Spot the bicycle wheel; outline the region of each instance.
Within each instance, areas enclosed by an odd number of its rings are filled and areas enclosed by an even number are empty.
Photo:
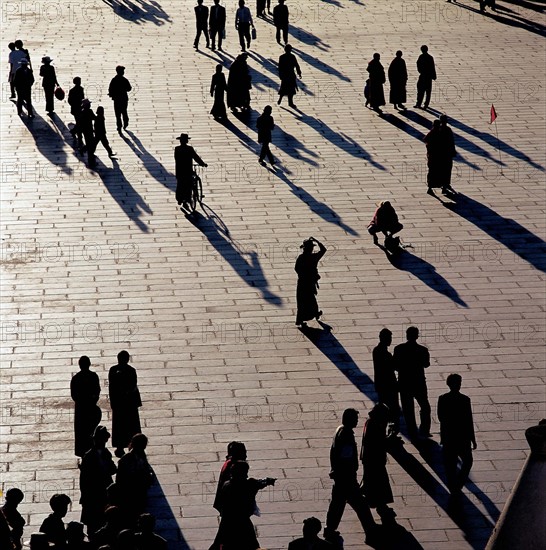
[[[195,211],[198,199],[199,199],[198,194],[197,176],[194,174],[192,181],[192,186],[190,195],[189,206],[189,210],[192,214]]]
[[[195,186],[194,186],[196,193],[196,199],[198,203],[202,206],[202,200],[204,196],[203,193],[202,185],[202,181],[199,175],[196,175],[195,182]]]

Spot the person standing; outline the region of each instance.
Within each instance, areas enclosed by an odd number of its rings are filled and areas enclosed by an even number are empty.
[[[212,43],[212,50],[216,50],[216,36],[218,36],[218,50],[222,51],[222,42],[225,31],[226,13],[225,7],[220,5],[220,0],[214,0],[214,5],[210,8],[209,23],[209,27],[210,39]]]
[[[274,158],[269,148],[272,138],[272,131],[274,127],[274,120],[271,115],[272,111],[272,107],[268,105],[264,109],[262,115],[259,116],[257,120],[258,138],[258,143],[262,144],[259,160],[260,164],[265,165],[264,157],[267,157],[271,165],[275,164]]]
[[[50,115],[54,113],[54,97],[55,87],[59,85],[56,76],[55,68],[51,64],[52,59],[48,56],[42,57],[42,65],[40,68],[40,75],[42,78],[42,88],[43,86],[46,102],[45,110]]]
[[[247,62],[248,53],[240,53],[230,66],[227,85],[227,105],[234,113],[238,108],[244,112],[250,110],[250,100],[251,78]]]
[[[216,67],[216,72],[212,77],[210,91],[211,97],[214,97],[214,102],[210,113],[215,120],[227,120],[227,115],[224,97],[227,86],[226,79],[224,74],[222,65],[218,64]]]
[[[24,493],[18,488],[9,488],[5,494],[5,502],[0,510],[0,514],[4,516],[7,522],[9,529],[9,537],[13,546],[14,550],[19,550],[23,549],[22,538],[25,524],[25,520],[17,508],[24,498]],[[6,549],[10,546],[6,544]]]
[[[204,34],[206,41],[206,47],[210,49],[210,44],[208,30],[208,24],[209,8],[203,5],[203,0],[197,0],[197,6],[194,7],[196,22],[196,36],[194,42],[194,48],[198,50],[198,44],[202,32]]]
[[[385,105],[385,100],[383,86],[386,80],[384,69],[380,61],[380,53],[373,53],[373,59],[368,64],[367,71],[369,74],[369,103],[372,109],[378,113],[382,113],[380,106]]]
[[[306,321],[313,319],[319,320],[323,313],[319,309],[316,297],[319,285],[320,276],[318,272],[318,263],[327,251],[326,247],[320,242],[311,236],[310,238],[304,241],[300,247],[302,252],[296,261],[295,270],[298,276],[296,296],[297,302],[297,312],[295,324],[303,328],[307,326]],[[315,243],[319,246],[319,251],[314,254],[313,250]]]
[[[74,422],[75,444],[75,455],[82,458],[93,445],[93,434],[101,419],[102,415],[101,410],[97,405],[99,398],[101,389],[98,375],[94,372],[90,370],[91,362],[88,356],[81,356],[79,360],[79,365],[80,371],[73,376],[71,380],[70,387],[71,397],[75,403]]]
[[[410,439],[415,440],[418,436],[425,437],[431,437],[430,431],[431,423],[431,409],[428,399],[425,371],[430,365],[430,356],[427,348],[417,343],[419,332],[417,327],[411,326],[406,331],[407,342],[395,346],[393,356],[395,369],[398,373],[398,382],[403,414]],[[420,406],[420,427],[418,432],[415,418],[414,399]]]
[[[84,139],[88,157],[88,165],[91,167],[95,166],[96,162],[95,156],[96,142],[94,132],[94,123],[96,116],[91,107],[91,101],[85,98],[82,102],[81,111],[78,120],[78,126],[80,129]]]
[[[459,493],[466,482],[473,463],[472,450],[477,449],[471,403],[470,398],[460,392],[462,377],[458,374],[450,374],[446,381],[450,391],[440,396],[438,400],[437,412],[440,425],[440,441],[442,446],[444,463],[448,487],[451,493]],[[460,457],[461,467],[458,472],[457,464]]]
[[[141,432],[141,427],[138,408],[142,406],[140,394],[137,383],[137,374],[135,369],[129,365],[130,354],[124,350],[117,354],[118,364],[110,368],[108,377],[109,385],[109,395],[112,412],[112,445],[116,448],[115,455],[119,458],[125,454],[124,450],[128,445],[134,435]]]
[[[82,103],[85,98],[84,88],[81,85],[81,77],[74,77],[73,82],[74,86],[69,91],[67,99],[68,104],[70,105],[71,113],[74,117],[75,121],[75,125],[70,131],[71,135],[78,140],[78,145],[79,149],[83,149],[82,133],[81,129],[78,125],[78,121],[81,110]]]
[[[29,119],[34,119],[34,114],[32,104],[32,86],[35,81],[33,72],[29,66],[29,62],[25,57],[19,63],[20,67],[16,70],[14,78],[14,85],[17,95],[17,113],[21,117],[23,105],[26,107]]]
[[[274,7],[273,12],[273,21],[276,28],[276,39],[277,43],[281,44],[280,38],[282,32],[283,40],[286,47],[288,40],[289,12],[288,8],[285,4],[285,0],[278,0],[278,5]]]
[[[94,126],[94,130],[96,143],[95,148],[100,142],[107,152],[109,157],[114,157],[115,155],[110,146],[106,133],[104,107],[100,106],[97,108],[95,121]]]
[[[388,70],[388,77],[390,85],[390,90],[389,99],[391,104],[393,104],[395,109],[405,110],[406,108],[404,104],[407,101],[406,86],[408,78],[406,63],[402,57],[403,53],[402,51],[398,50],[395,57],[391,63]]]
[[[193,161],[204,168],[208,166],[188,143],[190,138],[188,134],[183,133],[177,138],[180,142],[180,145],[176,147],[174,152],[175,164],[175,170],[177,182],[176,195],[176,199],[179,205],[183,205],[184,210],[189,210],[189,202],[191,198],[191,189],[193,178]]]
[[[125,73],[125,67],[120,65],[116,66],[116,75],[110,82],[108,94],[113,101],[118,133],[121,133],[123,124],[123,129],[128,128],[129,119],[127,110],[128,106],[128,93],[132,88],[130,83],[124,75]]]
[[[289,106],[294,108],[293,98],[297,91],[297,85],[296,72],[299,78],[303,76],[297,60],[292,51],[292,46],[288,44],[284,47],[285,53],[280,56],[278,65],[279,75],[281,82],[279,93],[279,98],[277,103],[280,105],[283,97],[288,96]]]
[[[242,51],[245,52],[247,47],[250,48],[251,38],[250,27],[254,28],[254,26],[251,13],[249,8],[245,6],[245,0],[239,0],[238,5],[240,7],[236,10],[235,23],[235,27],[239,35],[239,39]],[[244,45],[246,40],[246,46]]]
[[[427,165],[428,169],[427,174],[427,185],[428,187],[427,194],[435,197],[434,188],[443,187],[442,180],[442,174],[440,158],[440,137],[439,133],[440,129],[440,120],[437,119],[433,121],[431,129],[423,139],[426,145],[427,155]]]
[[[434,59],[428,52],[428,46],[422,44],[421,51],[422,52],[417,61],[417,69],[419,73],[419,76],[417,84],[417,99],[414,108],[420,108],[424,98],[423,108],[427,109],[430,102],[432,86],[432,81],[437,79],[436,73]]]
[[[354,509],[366,534],[366,543],[370,542],[374,535],[376,525],[365,498],[362,494],[357,480],[358,464],[358,453],[353,429],[358,425],[358,411],[351,408],[345,410],[342,417],[342,425],[338,427],[335,433],[330,451],[330,458],[331,470],[329,476],[333,481],[332,495],[327,514],[324,532],[324,538],[328,541],[335,544],[339,542],[340,535],[337,529],[340,523],[347,503]]]
[[[453,159],[457,154],[455,147],[454,137],[453,132],[448,125],[448,119],[447,115],[443,114],[439,118],[440,123],[439,127],[438,136],[439,141],[438,146],[440,176],[442,184],[442,193],[445,194],[455,193],[455,192],[451,185],[451,180],[453,164]]]
[[[9,65],[9,72],[8,79],[10,86],[10,93],[11,91],[10,99],[16,99],[16,93],[14,83],[14,78],[16,70],[19,68],[19,62],[25,58],[25,54],[22,50],[17,50],[14,42],[11,42],[7,45],[10,51],[8,59]]]

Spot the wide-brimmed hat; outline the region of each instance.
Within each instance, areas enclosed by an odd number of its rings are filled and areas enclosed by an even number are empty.
[[[307,248],[313,248],[314,246],[314,241],[310,239],[307,239],[303,241],[303,242],[300,246],[300,248],[304,249]]]
[[[181,133],[179,137],[175,138],[178,140],[187,140],[191,139],[187,133]]]
[[[42,63],[49,63],[53,60],[48,56],[44,56],[43,58],[42,56]]]

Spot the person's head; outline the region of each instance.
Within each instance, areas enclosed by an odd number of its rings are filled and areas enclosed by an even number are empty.
[[[285,0],[278,0],[278,3],[282,5],[285,3]]]
[[[73,78],[73,84],[77,86],[80,86],[81,84],[81,78],[77,76]]]
[[[421,48],[420,47],[422,53],[427,53],[428,51],[428,46],[424,45],[422,45]]]
[[[342,423],[344,427],[350,428],[354,428],[358,425],[359,413],[356,409],[348,408],[343,412],[342,419]]]
[[[23,42],[20,40],[16,40],[14,44],[17,49],[22,49],[23,47]]]
[[[38,532],[40,533],[35,533],[31,534],[29,546],[30,550],[48,550],[50,548],[47,535],[44,533]]]
[[[453,373],[447,377],[446,382],[447,386],[453,391],[459,391],[461,387],[462,383],[462,378],[459,374]]]
[[[439,119],[435,119],[432,124],[432,128],[433,130],[437,130],[439,128],[441,124]]]
[[[380,331],[379,335],[379,339],[381,343],[387,345],[385,346],[390,346],[392,342],[392,333],[388,328],[384,328]]]
[[[322,528],[322,524],[321,524],[320,520],[315,517],[311,517],[303,520],[303,538],[312,540],[317,537],[320,532]]]
[[[247,479],[249,470],[249,466],[248,462],[244,461],[236,461],[232,463],[230,470],[230,477],[234,480],[238,480]]]
[[[15,49],[15,44],[14,42],[10,42],[8,45],[8,48],[12,51],[16,50]]]
[[[87,99],[83,99],[81,104],[82,110],[89,110],[91,107],[91,102],[90,100],[86,98]]]
[[[264,109],[263,113],[267,115],[271,115],[272,111],[272,107],[269,105],[267,105]]]
[[[418,339],[419,335],[419,331],[417,327],[413,326],[410,326],[406,331],[406,336],[408,341],[415,341]]]
[[[29,64],[28,60],[26,58],[19,61],[20,68],[27,69]]]
[[[448,121],[448,118],[446,114],[441,114],[439,118],[440,124],[445,125],[447,125]]]
[[[130,355],[126,350],[121,350],[117,355],[118,364],[123,365],[129,364],[128,363],[130,359]]]
[[[214,4],[217,5],[219,4],[220,0],[214,0]]]
[[[98,106],[96,110],[96,115],[99,117],[103,118],[104,116],[104,107],[102,106]]]
[[[125,69],[125,67],[120,65],[116,66],[116,73],[119,75],[124,75]]]
[[[5,502],[11,506],[17,507],[22,501],[24,497],[24,493],[18,488],[10,488],[5,495]]]
[[[95,444],[99,446],[101,445],[105,445],[110,438],[110,434],[105,426],[99,425],[94,429],[93,435],[93,440]]]
[[[238,7],[243,7],[245,5],[245,1],[243,0],[239,0],[238,5],[240,6]]]
[[[137,434],[133,435],[129,444],[129,450],[133,450],[139,452],[143,452],[146,448],[148,443],[148,439],[142,432]]]
[[[68,543],[75,543],[84,541],[85,538],[84,527],[83,523],[76,521],[72,521],[67,524],[66,529],[66,537]]]
[[[216,73],[221,73],[223,69],[223,66],[221,64],[217,64],[216,67]]]
[[[51,63],[52,59],[48,56],[44,56],[43,58],[42,56],[42,63],[49,65]]]
[[[104,512],[104,520],[105,524],[113,525],[117,525],[121,522],[122,518],[120,509],[116,506],[108,506]]]
[[[138,523],[139,528],[141,533],[152,533],[154,529],[155,525],[155,517],[148,513],[144,513],[139,516]]]
[[[376,52],[376,53],[373,54],[373,59],[377,61],[381,60],[380,59],[380,54]]]
[[[116,540],[116,548],[119,550],[135,550],[135,539],[134,532],[129,529],[124,529],[118,533]]]
[[[314,245],[314,241],[310,238],[308,239],[303,241],[302,245],[300,245],[300,247],[303,251],[303,253],[310,253],[313,251]]]
[[[69,505],[71,504],[71,500],[69,496],[65,494],[54,494],[50,499],[49,503],[52,510],[57,516],[63,517],[67,514]]]
[[[245,51],[244,53],[239,54],[237,58],[236,57],[236,61],[238,61],[242,63],[246,63],[247,61],[248,55]]]
[[[389,414],[389,410],[388,406],[382,403],[378,403],[370,410],[369,414],[369,418],[381,422],[388,423]]]
[[[239,441],[233,441],[228,444],[227,449],[227,458],[231,458],[234,461],[246,460],[247,456],[247,452],[246,447],[244,443]]]
[[[290,44],[286,44],[284,48],[284,51],[287,53],[291,53],[292,49],[293,49],[291,45]]]
[[[396,51],[396,56],[397,58],[401,58],[403,56],[403,52],[401,50],[397,50],[399,51]]]
[[[197,4],[200,5],[204,4],[203,3],[203,0],[197,0]]]
[[[187,144],[190,138],[188,134],[186,133],[181,133],[179,137],[177,138],[180,142],[182,144]]]
[[[89,357],[84,355],[80,357],[78,362],[80,369],[80,370],[85,371],[89,370],[90,366],[91,366],[91,362]]]

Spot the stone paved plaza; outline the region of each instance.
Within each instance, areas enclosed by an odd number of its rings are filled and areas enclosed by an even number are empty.
[[[73,453],[73,406],[68,388],[81,354],[89,355],[102,384],[103,423],[110,426],[106,378],[121,348],[131,353],[144,403],[141,412],[144,432],[150,437],[149,459],[159,478],[149,502],[172,549],[206,550],[215,536],[218,517],[211,504],[228,441],[246,441],[253,477],[278,477],[276,486],[260,494],[261,517],[253,518],[263,548],[280,550],[301,533],[301,521],[312,514],[324,521],[330,495],[329,444],[346,406],[362,412],[356,438],[375,399],[371,354],[381,327],[392,329],[395,345],[403,341],[407,326],[417,325],[433,359],[427,375],[435,439],[418,449],[408,442],[388,464],[399,522],[408,532],[398,548],[483,549],[529,452],[523,430],[545,417],[544,313],[545,229],[545,5],[534,0],[498,1],[498,13],[482,17],[474,0],[287,0],[292,16],[290,38],[304,74],[294,110],[277,105],[279,47],[270,21],[259,20],[249,59],[253,82],[251,115],[220,125],[211,118],[210,79],[218,62],[227,67],[240,51],[233,23],[236,2],[229,0],[225,52],[194,51],[193,0],[2,0],[2,242],[1,489],[18,486],[24,490],[25,539],[42,524],[51,494],[65,491],[74,501],[66,520],[80,519],[77,459]],[[459,508],[450,508],[440,457],[436,402],[451,371],[463,375],[463,391],[472,397],[478,445],[473,469]],[[68,129],[73,120],[66,102],[57,103],[55,118],[47,118],[38,70],[43,55],[50,55],[66,92],[77,74],[94,106],[105,105],[108,137],[119,158],[110,160],[99,145],[97,170],[90,170],[74,148]],[[293,267],[302,240],[313,235],[329,248],[321,263],[320,304],[331,333],[317,329],[307,338],[294,326],[296,277]],[[386,68],[399,48],[409,65],[408,111],[403,115],[387,105],[383,118],[365,108],[362,94],[367,64],[376,50]],[[453,180],[458,199],[440,201],[426,194],[425,133],[440,112],[448,113],[458,149]],[[179,132],[189,132],[192,145],[210,166],[203,173],[206,207],[187,219],[176,205],[173,150]],[[37,79],[34,90],[37,118],[18,117],[6,83],[7,43],[19,37],[30,50]],[[391,199],[405,225],[401,238],[413,246],[393,265],[365,231],[377,201]],[[128,132],[118,137],[107,87],[117,64],[124,64],[131,84]],[[415,110],[416,62],[421,44],[428,44],[438,70],[430,111]],[[256,117],[269,102],[274,106],[273,153],[279,161],[276,173],[258,165]],[[365,548],[357,516],[348,508],[340,526],[347,550]],[[493,102],[497,111],[498,140],[488,114]]]

